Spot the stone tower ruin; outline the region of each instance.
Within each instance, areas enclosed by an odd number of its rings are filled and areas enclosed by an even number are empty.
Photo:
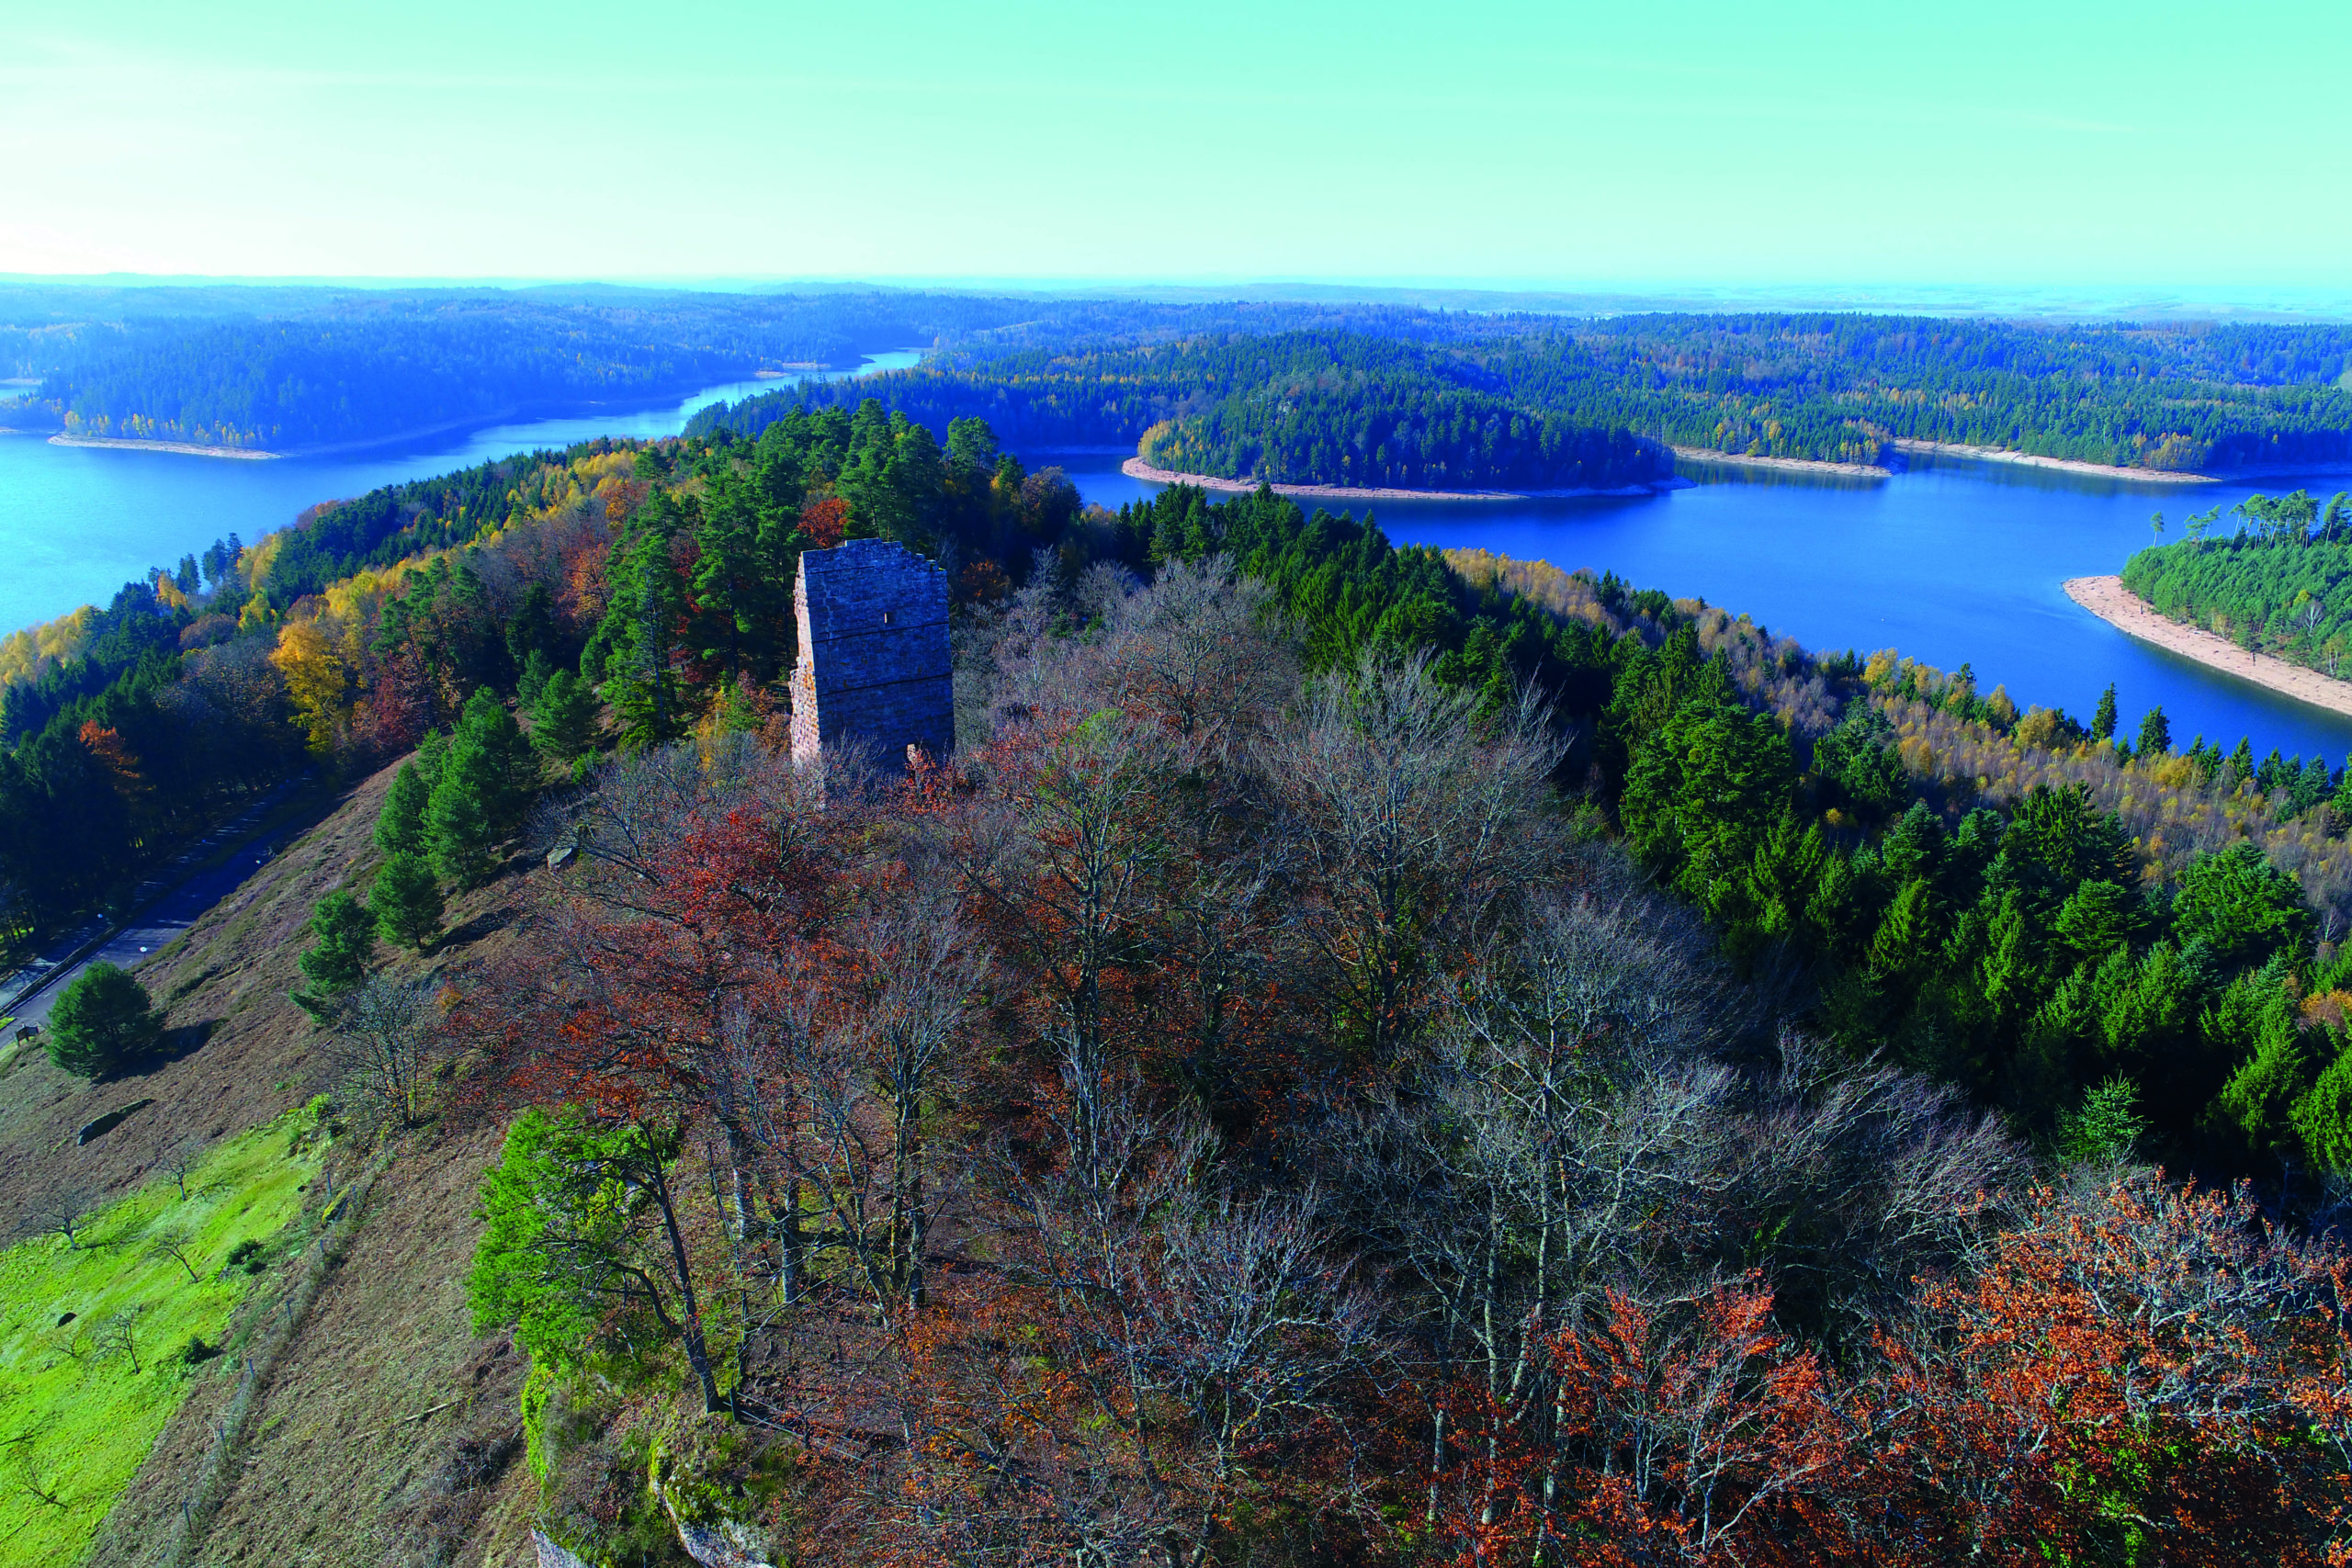
[[[895,543],[866,538],[800,555],[795,593],[798,651],[791,680],[791,741],[794,759],[814,761],[825,748],[849,743],[871,746],[885,768],[895,768],[912,746],[939,760],[952,751],[954,736],[948,582],[942,569]]]

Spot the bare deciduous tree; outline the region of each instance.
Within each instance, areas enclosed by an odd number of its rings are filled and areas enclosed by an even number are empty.
[[[179,1196],[184,1201],[188,1197],[187,1179],[199,1164],[204,1151],[202,1143],[191,1137],[176,1143],[159,1161],[160,1168],[173,1179]]]
[[[121,1358],[129,1361],[134,1375],[144,1372],[138,1340],[138,1319],[141,1309],[135,1307],[114,1313],[100,1325],[94,1338],[96,1355],[105,1359]]]
[[[17,1473],[20,1486],[40,1505],[68,1510],[71,1506],[60,1494],[56,1481],[42,1479],[38,1456],[28,1447],[20,1453],[17,1463]]]
[[[200,1274],[195,1264],[196,1247],[194,1235],[184,1229],[174,1227],[158,1231],[151,1239],[150,1247],[151,1256],[169,1258],[178,1263],[187,1272],[190,1284],[200,1283]]]
[[[1495,911],[1540,881],[1557,855],[1556,835],[1539,810],[1544,782],[1563,755],[1563,743],[1532,694],[1493,724],[1480,722],[1476,695],[1442,687],[1419,656],[1398,666],[1368,659],[1347,677],[1317,683],[1298,728],[1262,747],[1262,761],[1276,795],[1299,821],[1311,880],[1323,897],[1313,926],[1343,1044],[1369,1061],[1389,1062],[1430,1015],[1433,947],[1476,948]]]
[[[924,1300],[930,1231],[952,1193],[931,1144],[942,1118],[958,1100],[963,1063],[951,1046],[989,969],[989,956],[956,919],[952,892],[933,888],[914,891],[893,906],[868,912],[850,928],[850,958],[831,980],[840,1001],[819,1018],[802,1020],[796,1072],[772,1092],[793,1106],[787,1122],[770,1126],[771,1152],[823,1222],[818,1240],[840,1252],[879,1315]]]
[[[416,1125],[421,1118],[428,1077],[440,1054],[439,1019],[430,980],[401,980],[379,972],[344,1000],[336,1012],[334,1035],[328,1051],[340,1072],[345,1096],[360,1117],[403,1129]]]
[[[77,1184],[67,1182],[53,1188],[42,1201],[36,1212],[44,1231],[62,1237],[69,1248],[78,1249],[85,1245],[83,1236],[95,1202],[88,1191]]]

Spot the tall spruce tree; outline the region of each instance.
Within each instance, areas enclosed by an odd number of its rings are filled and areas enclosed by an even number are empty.
[[[385,939],[424,952],[440,929],[445,905],[432,869],[421,854],[400,852],[388,856],[375,881],[368,902]]]
[[[582,674],[599,687],[619,721],[622,743],[633,750],[663,744],[684,733],[687,725],[676,665],[680,655],[687,593],[673,556],[682,520],[663,491],[657,491],[631,521],[629,531],[615,543],[608,578],[610,597],[606,613],[582,655]]]
[[[2103,742],[2111,739],[2115,733],[2118,719],[2117,686],[2111,682],[2103,692],[2095,711],[2090,728],[2091,739]]]
[[[491,851],[495,839],[484,792],[493,776],[479,746],[462,743],[452,750],[450,763],[428,802],[425,818],[432,863],[439,874],[460,888],[469,888],[487,879],[493,866]]]
[[[417,761],[413,759],[402,763],[384,798],[374,830],[374,842],[382,853],[420,853],[426,848],[424,816],[433,787]]]
[[[582,682],[567,671],[559,671],[549,676],[534,706],[531,745],[554,761],[566,767],[594,746],[597,712],[596,699]]]
[[[309,925],[315,942],[297,960],[308,985],[288,995],[316,1021],[322,1020],[338,998],[362,983],[374,954],[377,924],[374,913],[347,889],[337,889],[320,900]]]

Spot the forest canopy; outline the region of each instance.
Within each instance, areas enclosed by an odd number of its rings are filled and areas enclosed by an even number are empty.
[[[1283,463],[1287,476],[1336,484],[1364,431],[1334,410],[1305,416],[1270,449],[1275,423],[1250,396],[1280,404],[1288,387],[1352,381],[1379,388],[1382,401],[1429,408],[1472,398],[1493,400],[1545,426],[1625,432],[1702,451],[1838,462],[1890,463],[1898,440],[1971,445],[2103,464],[2175,470],[2334,461],[2352,455],[2352,396],[2339,383],[2352,355],[2352,330],[2288,326],[2074,327],[1856,315],[1631,316],[1577,323],[1538,317],[1439,317],[1386,322],[1383,331],[1329,329],[1246,336],[1209,332],[1145,343],[1107,341],[1012,350],[976,342],[849,391],[812,389],[816,400],[872,395],[940,429],[950,418],[978,414],[1026,446],[1125,446],[1167,423],[1226,478],[1245,459]],[[752,433],[794,400],[787,392],[702,412],[694,429]]]
[[[876,400],[784,410],[757,432],[545,451],[319,508],[254,546],[226,538],[16,649],[0,773],[0,861],[20,927],[67,919],[255,794],[309,767],[345,780],[387,768],[368,884],[321,898],[296,999],[338,1034],[398,1041],[337,1086],[349,1137],[447,1162],[444,1128],[503,1126],[466,1291],[477,1333],[509,1331],[531,1364],[514,1423],[548,1539],[594,1556],[718,1517],[789,1562],[1263,1562],[1879,1564],[2162,1561],[2321,1568],[2352,1530],[2343,1224],[2352,1176],[2352,804],[2328,763],[2174,746],[2160,712],[2075,719],[1897,655],[1810,650],[1719,607],[1588,572],[1393,544],[1373,520],[1180,485],[1108,512],[963,415],[944,429]],[[902,768],[788,755],[780,678],[797,653],[789,587],[802,551],[884,537],[940,562],[953,586],[956,748]],[[448,895],[512,900],[510,939],[471,949]],[[379,946],[436,960],[429,983],[369,973]]]
[[[2352,454],[2352,332],[2337,326],[2246,323],[2059,324],[1823,313],[1566,315],[1339,301],[1172,302],[852,290],[730,295],[599,288],[359,291],[272,288],[116,289],[0,286],[0,372],[41,378],[32,412],[82,434],[275,450],[383,440],[406,431],[667,395],[786,366],[846,366],[876,350],[925,347],[932,361],[879,384],[885,402],[943,433],[952,418],[983,417],[1022,448],[1135,444],[1165,421],[1228,476],[1245,460],[1332,484],[1368,466],[1425,484],[1432,468],[1516,471],[1522,489],[1582,486],[1630,433],[1666,444],[1743,455],[1883,464],[1897,441],[1955,443],[2164,471],[2338,461]],[[1298,410],[1301,378],[1374,388],[1382,412],[1357,422],[1332,409]],[[792,398],[783,393],[711,414],[696,428],[752,434]],[[1532,431],[1581,431],[1569,458],[1555,437],[1495,437],[1484,399]],[[1385,440],[1398,423],[1409,431],[1478,429],[1430,444]],[[864,394],[817,391],[820,402]]]
[[[2352,494],[2338,491],[2324,505],[2300,489],[2281,497],[2256,494],[2222,514],[2218,507],[2183,519],[2184,540],[2139,551],[2125,564],[2124,586],[2160,613],[2256,650],[2336,676],[2352,643]]]

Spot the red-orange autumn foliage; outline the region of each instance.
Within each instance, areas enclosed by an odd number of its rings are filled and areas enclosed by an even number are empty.
[[[2020,1226],[1998,1235],[1987,1258],[1967,1280],[1931,1282],[1921,1295],[1918,1329],[1887,1338],[1885,1373],[1853,1392],[1865,1496],[1878,1495],[1919,1547],[1998,1564],[2093,1560],[2124,1536],[2144,1540],[2155,1561],[2222,1564],[2341,1562],[2352,1436],[2346,1258],[2335,1247],[2299,1243],[2278,1233],[2246,1196],[2171,1189],[2148,1177],[2079,1198],[2038,1190]]]
[[[798,528],[808,541],[807,547],[823,549],[836,547],[843,541],[848,517],[848,503],[841,498],[827,496],[808,503],[800,513]]]
[[[151,791],[136,756],[116,728],[99,726],[95,720],[85,720],[77,734],[81,744],[109,773],[115,790],[128,807],[136,807],[143,804]]]
[[[1556,1383],[1545,1420],[1494,1411],[1454,1430],[1444,1467],[1429,1479],[1433,1524],[1462,1563],[1559,1562],[1631,1568],[1634,1564],[2049,1563],[2343,1564],[2352,1506],[2352,1420],[2346,1257],[2278,1236],[2246,1199],[2176,1190],[2148,1176],[2068,1199],[2045,1190],[1966,1278],[1926,1282],[1912,1322],[1883,1331],[1873,1353],[1836,1376],[1771,1325],[1771,1296],[1750,1281],[1656,1303],[1611,1292],[1598,1317],[1541,1337]],[[1456,1410],[1478,1411],[1482,1390],[1453,1393]]]
[[[770,1560],[815,1564],[1587,1564],[1600,1568],[2340,1562],[2351,1453],[2342,1255],[2272,1230],[2247,1199],[2173,1190],[2149,1172],[2060,1190],[2020,1190],[2028,1151],[1891,1066],[1860,1066],[1758,1023],[1701,929],[1679,923],[1631,868],[1564,841],[1533,807],[1552,754],[1386,670],[1306,694],[1249,631],[1256,613],[1170,570],[1148,604],[1114,604],[1075,638],[1026,591],[1008,603],[989,742],[892,778],[809,774],[739,732],[615,761],[579,809],[580,854],[528,942],[465,1005],[508,1090],[681,1130],[690,1214],[678,1271],[697,1270],[726,1416],[792,1459]]]

